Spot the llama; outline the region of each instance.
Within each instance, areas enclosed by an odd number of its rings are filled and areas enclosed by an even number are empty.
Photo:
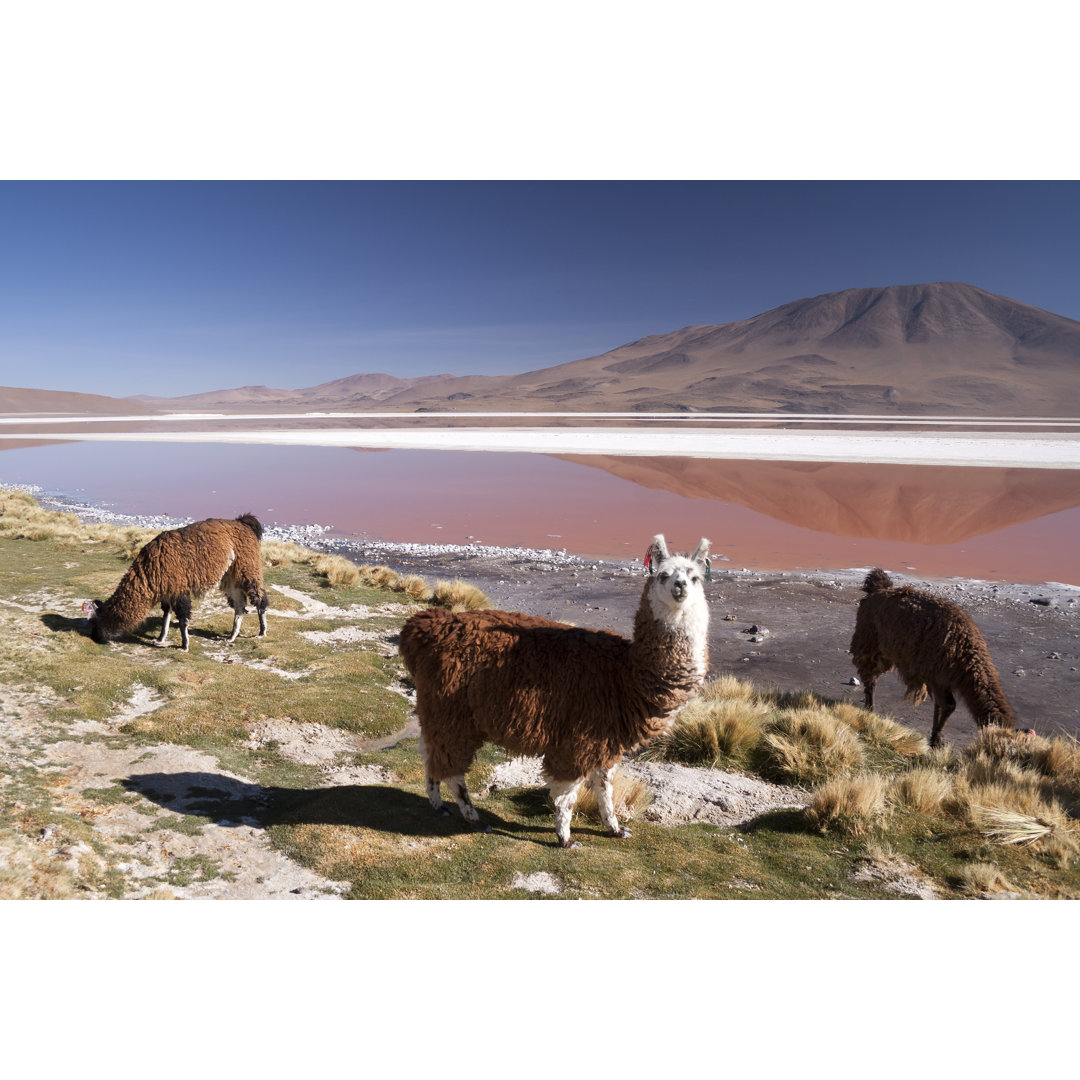
[[[873,711],[876,679],[895,667],[907,690],[905,697],[919,704],[929,694],[935,705],[930,747],[940,746],[942,730],[956,706],[956,694],[963,699],[979,728],[993,723],[1007,729],[1015,728],[1015,716],[1004,692],[984,638],[970,617],[958,605],[909,586],[894,587],[890,576],[879,567],[869,571],[861,589],[867,594],[858,605],[855,628],[849,650],[864,687],[866,709]]]
[[[411,617],[401,631],[398,647],[415,684],[428,798],[435,813],[448,814],[440,795],[440,782],[447,782],[467,823],[488,832],[467,794],[465,775],[481,745],[489,740],[517,755],[541,756],[554,805],[558,846],[570,848],[570,823],[580,784],[590,777],[603,822],[613,837],[630,837],[630,831],[620,826],[614,812],[611,778],[623,754],[664,731],[706,676],[708,609],[703,589],[709,541],[703,538],[690,558],[669,554],[663,535],[656,535],[649,550],[651,569],[637,611],[632,642],[614,632],[579,628],[515,612],[426,610]]]
[[[249,512],[234,519],[209,519],[159,534],[142,548],[112,595],[105,602],[91,601],[83,606],[89,617],[90,633],[95,643],[106,644],[134,631],[146,621],[154,604],[160,603],[163,615],[161,633],[154,644],[164,647],[172,614],[178,618],[182,652],[189,649],[188,625],[191,614],[193,596],[198,598],[217,585],[227,597],[235,615],[229,643],[237,639],[247,599],[254,604],[259,617],[259,637],[265,636],[268,599],[263,586],[260,542],[263,526]]]

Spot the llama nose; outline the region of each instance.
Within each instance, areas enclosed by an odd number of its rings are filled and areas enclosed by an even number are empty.
[[[684,599],[687,593],[687,589],[685,584],[677,581],[672,588],[672,595],[676,600],[680,600]]]

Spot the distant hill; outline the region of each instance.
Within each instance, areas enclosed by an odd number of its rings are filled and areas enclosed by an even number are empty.
[[[61,416],[96,415],[130,415],[155,413],[156,409],[141,401],[129,398],[119,399],[101,395],[40,389],[5,387],[0,386],[0,414],[36,414]]]
[[[353,375],[312,387],[293,390],[271,388],[260,385],[192,394],[179,397],[163,398],[142,395],[132,398],[168,410],[239,408],[345,408],[362,410],[374,408],[390,396],[421,387],[427,383],[454,378],[448,375],[401,378],[383,373]]]

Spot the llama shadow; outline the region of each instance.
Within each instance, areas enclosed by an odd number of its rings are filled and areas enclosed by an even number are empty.
[[[738,832],[750,834],[759,831],[767,831],[780,834],[804,834],[815,831],[808,825],[802,809],[785,808],[765,812],[736,826]]]
[[[550,833],[554,831],[553,807],[546,787],[533,787],[516,791],[508,796],[508,801],[512,803],[520,816],[526,819],[538,818],[548,824],[535,827]],[[571,837],[593,836],[610,841],[611,835],[604,826],[594,823],[575,811],[571,820]]]
[[[41,623],[49,630],[55,633],[69,633],[74,632],[89,636],[89,622],[85,616],[80,616],[76,618],[71,618],[48,612],[40,616]]]
[[[124,788],[170,810],[206,820],[223,827],[251,826],[265,830],[276,825],[310,824],[356,826],[388,833],[421,837],[439,837],[473,831],[454,810],[451,817],[434,814],[426,797],[391,786],[375,785],[347,785],[310,789],[267,787],[209,772],[136,774],[119,781]],[[551,827],[525,825],[505,820],[484,807],[481,817],[494,833],[541,843],[521,833],[552,832]]]
[[[72,618],[50,612],[40,615],[40,622],[49,630],[55,633],[77,633],[83,636],[90,637],[90,620],[84,615]],[[116,639],[116,643],[133,643],[152,644],[155,639],[150,633],[136,631]]]

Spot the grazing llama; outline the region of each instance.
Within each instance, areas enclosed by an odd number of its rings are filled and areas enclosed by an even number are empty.
[[[199,598],[217,585],[226,596],[235,614],[229,643],[237,638],[247,599],[255,606],[259,619],[259,637],[265,636],[268,599],[263,586],[260,542],[263,527],[250,512],[235,519],[209,519],[159,534],[142,548],[112,595],[105,602],[91,601],[83,606],[88,613],[91,636],[96,643],[105,644],[135,631],[147,620],[154,605],[160,603],[163,613],[162,630],[155,644],[164,647],[172,613],[178,617],[183,652],[189,649],[188,625],[192,608],[192,597]]]
[[[585,629],[515,612],[426,610],[411,617],[402,629],[398,648],[415,683],[428,797],[436,813],[446,813],[440,794],[440,782],[447,782],[466,821],[485,830],[467,792],[465,775],[480,747],[489,740],[517,755],[542,756],[554,803],[558,844],[570,847],[570,823],[580,784],[590,776],[603,822],[613,837],[628,837],[630,832],[618,824],[613,805],[611,777],[623,754],[669,728],[677,712],[703,681],[707,666],[708,609],[703,588],[709,542],[703,538],[691,557],[669,554],[663,535],[656,535],[650,549],[651,574],[645,584],[636,616],[633,641],[608,631]]]
[[[930,746],[940,746],[942,730],[956,706],[956,694],[964,701],[979,727],[995,724],[1013,730],[1016,717],[1004,693],[984,638],[970,617],[958,605],[909,586],[894,587],[890,576],[879,567],[870,571],[861,587],[867,595],[860,601],[849,651],[864,687],[866,709],[873,710],[875,685],[879,677],[895,667],[907,690],[906,697],[918,704],[929,694],[935,704]]]

